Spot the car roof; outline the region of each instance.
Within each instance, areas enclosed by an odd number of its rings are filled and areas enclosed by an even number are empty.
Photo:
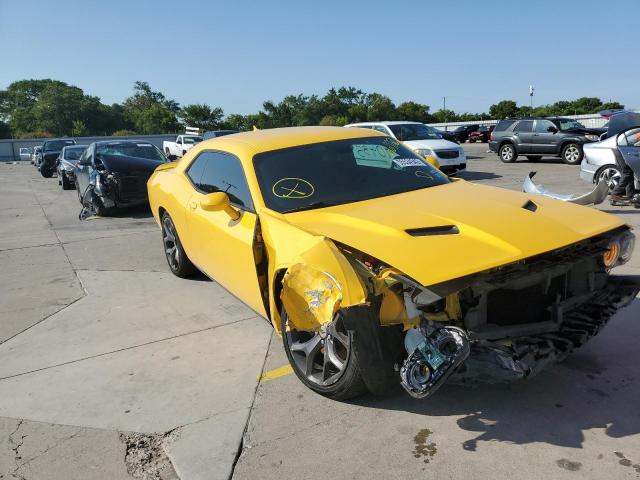
[[[141,140],[135,140],[125,139],[119,140],[116,139],[112,140],[106,140],[94,142],[97,145],[114,144],[118,144],[129,143],[134,144],[141,143],[152,144],[152,142],[140,139]]]

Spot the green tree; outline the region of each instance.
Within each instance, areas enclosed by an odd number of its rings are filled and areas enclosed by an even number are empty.
[[[5,139],[12,138],[12,134],[11,129],[8,124],[3,121],[0,120],[0,139]]]
[[[73,120],[72,124],[71,133],[72,136],[77,137],[87,136],[88,132],[87,128],[85,124],[82,120]]]
[[[434,122],[441,123],[456,121],[457,120],[457,116],[453,110],[447,109],[440,109],[433,113],[433,118]]]
[[[420,104],[412,101],[408,101],[399,104],[396,108],[396,118],[399,120],[415,121],[425,123],[433,122],[433,117],[429,113],[430,106]]]
[[[516,102],[511,100],[503,100],[495,104],[490,106],[489,113],[492,118],[499,119],[514,117],[518,116],[518,108]]]
[[[180,117],[184,126],[197,127],[202,131],[206,131],[219,129],[223,119],[224,113],[222,109],[218,107],[211,107],[205,104],[190,104],[181,108],[180,113]]]
[[[161,92],[153,91],[147,82],[136,81],[134,84],[134,94],[123,102],[123,108],[125,117],[133,126],[135,130],[143,134],[166,133],[178,132],[179,124],[177,116],[180,109],[178,103],[173,100],[167,99]]]
[[[367,121],[384,121],[396,118],[396,109],[395,105],[390,98],[378,93],[372,93],[367,95],[365,100],[367,108]]]

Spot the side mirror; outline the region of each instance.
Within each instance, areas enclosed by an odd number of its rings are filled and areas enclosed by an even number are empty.
[[[558,129],[554,126],[549,126],[547,130],[549,132],[554,134],[558,132]]]
[[[234,208],[230,205],[228,193],[222,192],[215,192],[206,195],[201,199],[200,204],[201,208],[206,211],[225,211],[230,216],[232,220],[237,220],[241,217],[239,211]]]

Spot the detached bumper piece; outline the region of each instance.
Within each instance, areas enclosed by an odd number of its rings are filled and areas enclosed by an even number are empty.
[[[496,383],[518,380],[536,375],[549,365],[563,360],[575,349],[583,345],[601,329],[618,310],[630,304],[640,291],[640,276],[611,276],[604,288],[583,305],[565,314],[557,331],[499,341],[471,340],[471,352],[465,363],[450,377],[448,383],[455,384]]]
[[[607,197],[609,188],[607,183],[603,181],[599,182],[593,190],[585,194],[568,194],[570,195],[554,193],[541,185],[533,183],[533,178],[537,172],[530,172],[525,179],[523,185],[523,191],[527,193],[536,194],[575,204],[584,205],[596,205],[602,203]]]

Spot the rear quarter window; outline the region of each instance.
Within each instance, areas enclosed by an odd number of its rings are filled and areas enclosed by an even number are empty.
[[[500,120],[496,125],[494,131],[496,132],[500,131],[504,131],[510,128],[515,122],[514,120]]]

